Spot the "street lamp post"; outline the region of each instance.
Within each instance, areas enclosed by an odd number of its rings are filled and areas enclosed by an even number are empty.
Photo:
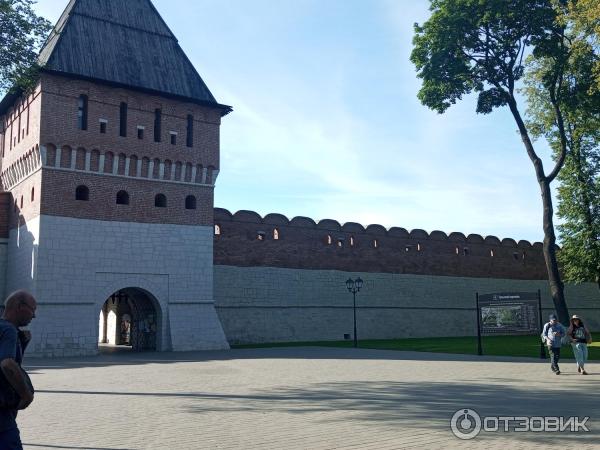
[[[353,293],[353,308],[354,330],[354,335],[353,333],[354,340],[353,344],[354,348],[357,348],[358,341],[357,340],[357,336],[356,313],[356,293],[359,292],[363,285],[363,281],[359,276],[355,281],[350,278],[346,281],[346,286],[349,292]]]

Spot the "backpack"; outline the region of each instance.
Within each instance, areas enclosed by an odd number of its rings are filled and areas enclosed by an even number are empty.
[[[16,410],[20,401],[20,397],[5,377],[4,374],[0,374],[0,409],[5,409]],[[24,379],[26,385],[32,393],[34,393],[34,389],[29,376],[25,370],[20,366],[19,367]]]
[[[1,369],[0,371],[0,409],[16,410],[20,401],[20,397],[13,387],[6,378]],[[23,354],[24,350],[28,343],[26,339],[23,331],[19,330],[17,337],[18,341],[17,346],[18,350]],[[34,394],[34,389],[30,378],[26,371],[21,366],[17,361],[17,364],[23,377],[26,387],[28,387],[31,393]]]
[[[541,341],[543,344],[547,344],[547,337],[546,335],[549,325],[550,324],[546,323],[543,328],[541,335],[540,334]]]

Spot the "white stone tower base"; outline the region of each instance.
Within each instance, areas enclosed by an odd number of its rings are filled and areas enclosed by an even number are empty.
[[[23,288],[31,291],[38,300],[37,316],[31,324],[33,339],[27,353],[36,356],[69,356],[97,354],[99,331],[98,318],[103,305],[110,296],[122,290],[130,290],[146,297],[153,306],[156,314],[156,351],[181,351],[229,348],[224,332],[214,307],[213,296],[213,227],[88,220],[42,215],[11,231],[8,250],[7,291]]]

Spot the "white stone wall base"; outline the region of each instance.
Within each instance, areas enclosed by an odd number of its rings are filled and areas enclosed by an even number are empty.
[[[263,267],[241,267],[214,265],[214,295],[215,307],[223,325],[228,341],[232,344],[246,344],[272,342],[342,340],[346,334],[353,336],[353,297],[346,288],[345,280],[360,276],[364,281],[363,289],[356,295],[357,315],[357,335],[359,339],[381,339],[476,335],[475,294],[499,292],[532,292],[541,291],[544,323],[554,310],[547,280],[518,280],[376,273],[353,273],[331,270],[311,270]],[[580,315],[592,330],[600,330],[600,308],[598,288],[595,283],[583,283],[578,285],[568,284],[564,288],[570,313]]]
[[[98,353],[99,315],[105,301],[113,294],[123,289],[136,303],[140,298],[150,301],[153,307],[156,326],[156,351],[219,349],[229,348],[213,303],[213,227],[89,220],[43,215],[10,232],[6,281],[6,290],[29,289],[38,301],[38,311],[30,327],[33,338],[27,351],[28,356],[54,357],[92,355]],[[2,254],[0,250],[0,277],[2,277]]]
[[[93,305],[70,305],[64,304],[58,305],[38,304],[36,315],[29,328],[32,333],[32,339],[26,351],[26,357],[63,357],[96,355],[98,350],[97,346],[98,326],[98,313]],[[95,316],[95,321],[91,319]]]
[[[229,349],[229,345],[227,341],[220,321],[215,310],[214,304],[171,304],[169,307],[169,321],[171,330],[177,330],[177,333],[171,333],[171,347],[173,351],[215,350],[220,349]]]

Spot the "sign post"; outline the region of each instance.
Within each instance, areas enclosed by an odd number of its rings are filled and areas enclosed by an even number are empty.
[[[540,327],[542,322],[541,313],[541,296],[539,292],[509,292],[486,294],[476,294],[478,337],[478,354],[482,354],[481,336],[502,335],[540,335],[541,331]],[[543,343],[540,350],[540,357],[544,353]]]
[[[476,293],[476,305],[477,327],[477,334],[478,346],[477,351],[479,356],[483,354],[482,347],[481,328],[480,317],[479,299],[479,295],[480,294]]]

